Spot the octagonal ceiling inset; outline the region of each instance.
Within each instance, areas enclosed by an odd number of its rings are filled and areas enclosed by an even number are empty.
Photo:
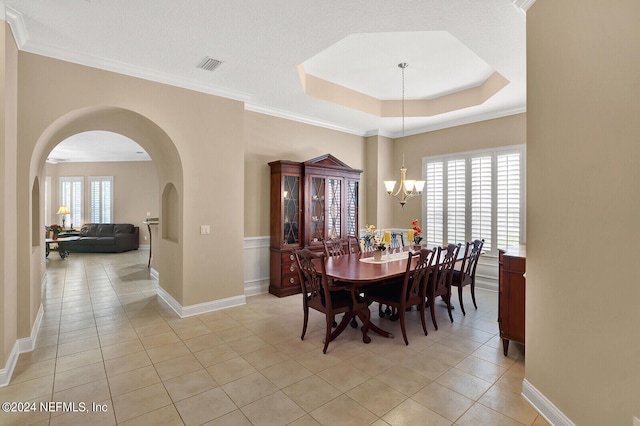
[[[297,67],[305,94],[381,117],[398,117],[402,115],[402,70],[397,65],[404,62],[409,65],[405,70],[405,116],[430,116],[482,104],[510,82],[447,31],[417,31],[413,32],[367,33],[350,35],[310,58]]]

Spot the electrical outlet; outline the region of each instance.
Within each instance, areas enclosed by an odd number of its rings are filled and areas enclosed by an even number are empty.
[[[143,237],[145,242],[147,240],[147,236],[146,235]]]
[[[209,235],[210,233],[210,226],[208,225],[201,225],[200,228],[200,234],[203,235]]]
[[[146,217],[150,217],[151,215],[151,213],[150,212],[146,212]]]

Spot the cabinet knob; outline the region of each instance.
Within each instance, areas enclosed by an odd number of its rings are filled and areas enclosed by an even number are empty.
[[[292,264],[290,267],[290,271],[292,272],[296,270],[295,265]]]
[[[289,279],[289,281],[292,285],[295,281],[295,280],[293,277]]]
[[[290,256],[290,260],[292,261],[296,258],[295,257],[292,253]]]

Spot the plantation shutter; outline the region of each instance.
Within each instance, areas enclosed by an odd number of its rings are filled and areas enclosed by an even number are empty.
[[[465,184],[465,158],[447,161],[447,176],[446,180],[447,184],[447,243],[464,243],[466,234],[466,207]]]
[[[497,156],[497,194],[496,201],[497,205],[496,209],[497,219],[497,243],[501,248],[520,243],[520,232],[521,200],[520,191],[521,185],[520,178],[521,162],[519,153],[510,153]]]
[[[483,248],[487,252],[492,250],[492,183],[492,156],[482,156],[480,157],[472,157],[471,163],[471,240],[480,239],[486,239]]]
[[[426,238],[427,244],[438,245],[442,245],[444,240],[444,205],[443,182],[443,162],[431,162],[426,165],[426,191],[422,193],[426,203],[426,213],[428,218],[423,229],[426,234]]]
[[[107,176],[105,177],[90,177],[90,217],[92,223],[112,223],[113,209],[112,199],[113,193],[112,189],[113,177],[111,176]]]

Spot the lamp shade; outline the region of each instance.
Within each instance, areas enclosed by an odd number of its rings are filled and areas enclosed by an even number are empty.
[[[68,207],[66,206],[60,206],[56,214],[59,215],[71,214],[70,213],[70,211]]]

